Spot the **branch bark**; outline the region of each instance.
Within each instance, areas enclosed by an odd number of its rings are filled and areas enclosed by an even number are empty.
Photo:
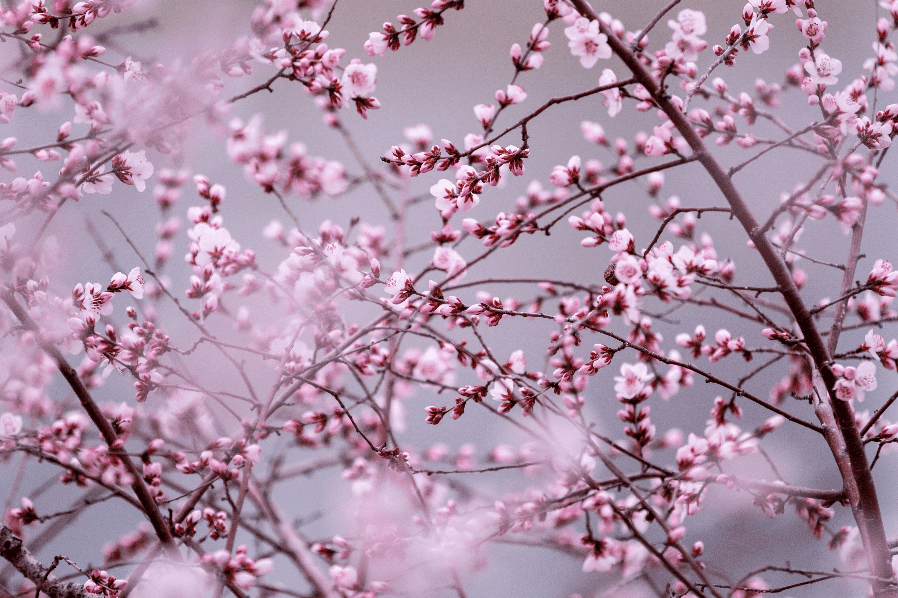
[[[83,583],[69,582],[62,582],[49,573],[49,568],[40,563],[28,549],[24,547],[23,541],[4,525],[0,524],[0,556],[6,560],[27,579],[36,585],[39,590],[51,598],[91,598],[92,595],[85,591]]]

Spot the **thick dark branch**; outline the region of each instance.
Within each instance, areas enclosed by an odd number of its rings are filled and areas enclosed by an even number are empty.
[[[40,563],[23,545],[23,541],[4,525],[0,524],[0,556],[7,561],[27,579],[36,585],[40,591],[52,598],[91,598],[92,595],[85,591],[83,583],[60,581],[49,572],[49,568]]]

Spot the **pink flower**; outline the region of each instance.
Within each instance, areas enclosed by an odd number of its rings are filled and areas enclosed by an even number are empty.
[[[590,121],[581,121],[581,132],[586,140],[596,144],[603,145],[607,143],[607,139],[603,128],[600,124]]]
[[[454,362],[446,352],[431,346],[424,353],[418,361],[413,372],[413,377],[434,382],[442,384],[452,384],[453,378]]]
[[[128,290],[134,298],[139,299],[143,298],[145,281],[138,266],[131,270],[127,276],[120,272],[117,273],[113,276],[108,289],[115,291]]]
[[[522,350],[515,350],[510,356],[508,361],[505,365],[513,372],[517,374],[524,374],[526,371],[526,361]]]
[[[129,55],[125,60],[124,69],[122,75],[125,81],[138,81],[143,78],[143,74],[141,70],[141,63],[133,60]]]
[[[628,252],[634,250],[634,237],[627,229],[623,229],[614,232],[609,240],[609,249],[616,252]]]
[[[768,33],[774,27],[765,19],[755,18],[745,33],[745,40],[743,43],[743,48],[747,44],[755,54],[759,54],[769,49],[769,40]]]
[[[508,378],[498,378],[492,386],[490,390],[490,394],[493,399],[499,401],[507,401],[514,398],[514,394],[515,386],[512,380]]]
[[[62,94],[66,89],[66,83],[64,69],[68,67],[56,52],[50,52],[42,65],[32,79],[29,89],[39,108],[43,111],[58,110],[62,105]]]
[[[668,20],[668,25],[671,29],[678,30],[687,35],[694,35],[699,36],[704,35],[707,31],[705,14],[703,12],[689,9],[685,9],[680,11],[677,17],[677,21]]]
[[[73,294],[76,304],[84,313],[83,315],[103,316],[111,314],[113,310],[111,300],[113,296],[112,292],[105,291],[103,287],[97,283],[88,283],[83,286],[79,284],[74,289]]]
[[[385,292],[391,295],[395,295],[401,292],[406,287],[406,283],[410,282],[410,278],[404,269],[395,272],[388,278],[385,284]]]
[[[495,114],[496,106],[484,104],[479,104],[474,107],[474,112],[483,127],[486,127],[492,120]]]
[[[367,98],[375,91],[377,67],[375,64],[362,64],[359,59],[353,59],[347,66],[341,79],[341,85],[349,97],[354,98],[358,97],[363,98]]]
[[[383,56],[387,51],[387,49],[390,45],[387,40],[387,36],[377,30],[368,35],[368,41],[365,42],[365,51],[368,52],[368,56],[373,56],[376,54],[379,56]]]
[[[0,436],[5,437],[13,437],[21,431],[23,421],[21,416],[15,415],[9,412],[4,412],[0,417]]]
[[[633,398],[645,388],[645,384],[653,379],[653,375],[649,373],[646,364],[641,363],[631,364],[626,363],[621,366],[621,375],[614,378],[617,383],[614,387],[620,398],[627,399]]]
[[[865,116],[858,119],[855,123],[857,134],[864,145],[872,149],[885,149],[891,145],[891,135],[893,128],[890,122],[871,122],[869,118]]]
[[[865,392],[875,390],[878,384],[875,376],[876,368],[875,363],[871,361],[863,361],[856,367],[851,367],[843,368],[840,366],[833,366],[834,373],[840,370],[844,370],[843,377],[836,382],[834,389],[837,398],[841,400],[846,400],[857,399],[859,402],[864,400]]]
[[[762,13],[780,13],[780,14],[788,12],[787,0],[749,0],[752,6],[758,9]]]
[[[895,297],[898,293],[898,271],[893,271],[891,263],[886,260],[879,259],[874,263],[874,267],[869,274],[866,284],[875,288],[871,289],[876,293],[883,296]]]
[[[495,97],[501,106],[521,103],[526,99],[527,95],[522,87],[518,85],[510,84],[506,87],[506,91],[499,90],[495,93]]]
[[[625,284],[633,284],[642,278],[642,270],[640,266],[639,261],[635,256],[626,253],[623,258],[617,261],[615,268],[615,275],[619,281]]]
[[[854,373],[854,380],[858,387],[865,391],[871,391],[877,389],[877,381],[875,376],[876,372],[876,366],[874,362],[870,361],[862,361],[857,367]]]
[[[875,359],[879,359],[879,353],[884,352],[886,347],[883,337],[877,334],[871,329],[865,336],[864,344],[860,348],[863,350],[867,350],[870,355]]]
[[[572,25],[564,30],[569,40],[569,45],[572,55],[579,56],[581,65],[585,68],[592,68],[600,58],[607,59],[611,57],[612,51],[605,34],[599,33],[599,22],[580,17]]]
[[[447,272],[451,276],[459,273],[465,270],[466,266],[465,260],[458,252],[451,248],[446,246],[438,246],[435,250],[432,262],[436,268]]]
[[[197,237],[197,244],[199,251],[196,256],[195,263],[201,267],[211,263],[215,266],[224,256],[233,256],[239,253],[240,245],[233,240],[228,230],[224,228],[213,228],[200,221],[191,232]]]
[[[589,359],[584,365],[579,368],[578,373],[589,376],[593,376],[601,369],[608,365],[612,359],[615,352],[604,344],[594,344],[593,350],[590,354]]]
[[[0,91],[0,124],[10,124],[14,111],[18,104],[18,101],[15,95]]]
[[[658,157],[669,153],[675,144],[672,134],[672,123],[669,121],[659,126],[655,126],[653,130],[654,134],[646,142],[644,151],[647,156]]]
[[[601,92],[604,97],[603,103],[607,107],[609,116],[614,117],[622,108],[622,95],[619,88],[615,88]],[[617,77],[611,69],[604,69],[599,79],[599,85],[603,86],[614,83],[618,81]]]
[[[811,41],[814,46],[819,45],[824,37],[824,32],[827,26],[827,22],[816,17],[808,19],[800,19],[796,20],[796,25],[805,37]]]
[[[543,55],[537,51],[531,54],[524,60],[522,60],[523,53],[520,45],[516,43],[512,45],[510,52],[510,56],[514,65],[521,71],[532,70],[540,68],[544,60]]]
[[[346,590],[355,590],[358,586],[358,575],[354,567],[348,566],[345,567],[337,565],[331,565],[329,572],[331,577],[339,588]]]
[[[579,181],[580,174],[581,160],[579,156],[575,155],[570,158],[567,166],[556,165],[550,175],[550,180],[553,185],[560,187],[567,187]]]
[[[819,85],[828,85],[837,83],[838,80],[836,76],[841,72],[842,67],[841,61],[831,57],[821,51],[816,53],[814,62],[808,61],[804,64],[805,70],[809,73],[809,77],[812,83]]]
[[[673,31],[672,40],[665,45],[665,52],[670,58],[688,61],[696,61],[698,53],[707,47],[707,43],[699,37],[707,32],[705,16],[702,12],[686,9],[678,14],[677,21],[669,20],[668,25]]]
[[[146,187],[145,181],[153,174],[154,170],[152,163],[148,162],[145,155],[145,150],[137,152],[124,151],[112,158],[113,172],[120,181],[128,185],[132,185],[136,187],[138,191],[143,192]]]
[[[436,198],[435,205],[444,217],[451,216],[457,209],[457,200],[458,196],[456,187],[452,182],[447,179],[441,179],[430,187],[430,193]]]
[[[111,193],[113,181],[112,173],[105,173],[105,165],[100,165],[94,172],[85,179],[80,188],[85,193],[97,193],[107,195]]]

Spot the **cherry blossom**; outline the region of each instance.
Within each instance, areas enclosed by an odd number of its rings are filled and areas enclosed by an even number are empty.
[[[18,100],[15,94],[10,94],[4,91],[0,91],[0,124],[9,124],[12,120],[16,107],[18,104]]]
[[[865,116],[857,120],[855,124],[858,136],[864,145],[872,149],[885,149],[891,145],[891,136],[893,132],[892,124],[880,122],[872,123],[869,118]]]
[[[377,66],[373,64],[363,64],[357,59],[352,59],[345,69],[341,80],[341,84],[348,95],[353,98],[359,97],[364,98],[370,97],[375,90],[376,80]]]
[[[607,144],[607,139],[605,135],[603,127],[598,123],[587,121],[582,121],[581,126],[581,130],[587,141],[601,145]]]
[[[646,383],[651,381],[654,377],[648,370],[644,363],[640,363],[632,364],[626,363],[621,366],[620,371],[621,375],[614,378],[617,383],[614,387],[619,396],[626,399],[630,399],[642,392],[645,387]]]
[[[550,180],[552,184],[561,187],[567,187],[576,183],[579,179],[581,162],[580,157],[575,155],[570,158],[566,166],[555,166],[550,176]]]
[[[604,97],[604,104],[608,109],[608,113],[610,117],[616,116],[622,108],[622,95],[619,88],[609,90],[601,92]],[[599,85],[602,86],[617,82],[617,78],[611,69],[604,69],[599,79]]]
[[[509,84],[505,91],[499,90],[495,93],[495,97],[500,106],[504,106],[521,103],[526,99],[527,95],[521,86],[513,84]]]
[[[233,240],[228,230],[224,228],[214,228],[203,222],[198,222],[189,234],[196,244],[197,251],[193,259],[195,264],[200,267],[210,264],[215,265],[236,255],[240,249],[240,245]]]
[[[384,290],[389,294],[394,295],[401,292],[406,286],[406,284],[411,280],[404,270],[400,270],[390,275],[385,284]]]
[[[580,56],[580,64],[585,68],[592,68],[599,59],[607,59],[611,57],[611,49],[607,42],[607,36],[599,31],[599,22],[580,17],[569,27],[564,30],[565,34],[568,38],[572,56]]]
[[[702,12],[689,9],[680,10],[676,21],[668,20],[668,26],[673,30],[672,39],[665,47],[665,53],[671,58],[694,62],[698,57],[698,53],[707,48],[707,43],[699,37],[707,32],[705,16]]]
[[[483,127],[487,127],[494,117],[496,109],[495,106],[486,104],[479,104],[474,107],[474,112]]]
[[[389,46],[388,37],[379,31],[370,33],[368,41],[365,42],[364,47],[368,54],[371,56],[377,55],[382,56],[384,55]]]
[[[154,170],[153,164],[147,161],[144,149],[137,152],[125,151],[113,157],[112,164],[112,171],[119,180],[126,184],[135,186],[140,193],[146,189],[146,180],[153,174]]]
[[[4,412],[0,417],[0,436],[11,437],[17,435],[21,431],[23,423],[22,417],[9,412]]]
[[[750,48],[755,54],[760,54],[769,49],[770,41],[768,36],[769,31],[773,29],[773,25],[770,25],[767,19],[757,18],[751,22],[743,37],[744,40],[743,45],[746,49]]]
[[[631,255],[626,255],[616,262],[614,271],[615,275],[619,281],[625,284],[634,284],[642,278],[642,269],[639,260],[635,257]]]
[[[841,74],[842,64],[838,59],[832,58],[822,51],[818,51],[815,55],[814,60],[805,62],[804,67],[807,72],[812,83],[818,85],[830,85],[838,82],[836,75]]]
[[[144,292],[145,281],[138,266],[131,270],[127,276],[120,272],[114,275],[108,287],[110,291],[117,292],[123,289],[128,290],[134,298],[139,299],[143,298]]]
[[[863,361],[856,367],[850,367],[844,368],[840,366],[834,366],[833,371],[838,375],[840,372],[842,376],[837,382],[835,388],[836,395],[839,399],[847,401],[854,399],[860,402],[864,400],[865,393],[877,389],[877,382],[875,374],[876,370],[875,362],[869,361]]]
[[[449,247],[443,246],[438,246],[435,250],[432,262],[435,267],[446,272],[451,276],[461,273],[466,269],[466,262],[458,252]]]
[[[822,21],[817,17],[804,19],[799,19],[795,22],[798,28],[806,38],[810,40],[813,45],[819,45],[826,35],[824,33],[827,26],[827,21]]]
[[[890,261],[879,259],[874,264],[873,268],[868,276],[866,284],[873,287],[874,292],[880,295],[894,297],[898,294],[898,271],[894,271]]]
[[[790,3],[788,0],[749,0],[750,4],[760,12],[765,14],[768,13],[784,13],[788,12],[788,7]]]
[[[898,75],[898,54],[895,50],[893,45],[874,42],[873,47],[877,57],[866,60],[863,65],[865,69],[871,71],[871,85],[887,91],[894,89],[895,85],[894,77]]]

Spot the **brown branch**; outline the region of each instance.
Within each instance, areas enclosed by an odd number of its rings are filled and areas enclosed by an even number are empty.
[[[89,598],[93,597],[85,589],[83,583],[71,582],[62,582],[50,573],[50,569],[39,562],[29,550],[23,546],[23,541],[4,525],[0,524],[0,557],[5,559],[28,580],[35,584],[40,591],[52,598]]]
[[[747,480],[725,475],[724,481],[716,480],[720,483],[732,482],[737,487],[760,491],[769,494],[779,494],[792,497],[803,497],[827,501],[838,502],[845,499],[846,495],[844,490],[825,490],[787,485],[782,483]]]

